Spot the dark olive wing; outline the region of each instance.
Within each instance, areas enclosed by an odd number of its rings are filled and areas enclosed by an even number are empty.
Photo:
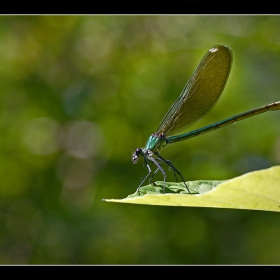
[[[168,111],[162,120],[157,130],[158,134],[162,133],[166,136],[175,135],[191,126],[206,115],[215,104],[219,98],[226,84],[230,71],[232,63],[232,52],[230,48],[221,45],[217,45],[212,48],[205,54],[197,68],[192,75],[180,95]]]

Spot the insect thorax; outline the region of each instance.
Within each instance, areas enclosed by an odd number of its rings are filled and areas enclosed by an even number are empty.
[[[161,149],[166,145],[165,136],[162,134],[159,135],[155,133],[149,137],[145,147],[144,150],[147,151],[157,152]]]

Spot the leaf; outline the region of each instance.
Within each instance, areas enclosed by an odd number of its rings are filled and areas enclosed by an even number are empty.
[[[170,206],[212,207],[217,208],[247,209],[254,210],[273,211],[280,212],[280,166],[276,166],[267,169],[251,172],[229,180],[223,181],[196,181],[186,182],[191,192],[199,192],[199,194],[188,194],[182,183],[174,183],[166,182],[166,193],[162,194],[164,183],[159,181],[144,187],[140,188],[140,194],[136,192],[123,199],[103,199],[103,201],[112,202],[138,204]]]

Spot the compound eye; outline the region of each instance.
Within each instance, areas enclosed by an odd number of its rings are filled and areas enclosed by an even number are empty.
[[[136,164],[138,162],[139,158],[139,156],[142,152],[143,151],[139,148],[135,149],[137,150],[132,154],[132,160],[133,164]]]

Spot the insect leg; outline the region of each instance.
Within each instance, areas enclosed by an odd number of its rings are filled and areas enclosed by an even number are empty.
[[[140,187],[141,187],[146,180],[149,176],[151,173],[151,169],[145,156],[143,156],[148,170],[148,173],[142,181],[138,187],[136,191],[138,192]]]
[[[163,193],[165,193],[166,181],[166,173],[158,162],[152,157],[150,157],[150,160],[157,166],[157,170],[158,168],[162,173],[164,177],[164,186]]]
[[[189,193],[191,194],[189,189],[188,186],[187,186],[185,181],[181,173],[176,169],[172,163],[169,162],[171,161],[166,160],[162,157],[160,156],[158,152],[155,152],[155,153],[159,158],[173,169],[181,178],[182,179],[185,186]]]

